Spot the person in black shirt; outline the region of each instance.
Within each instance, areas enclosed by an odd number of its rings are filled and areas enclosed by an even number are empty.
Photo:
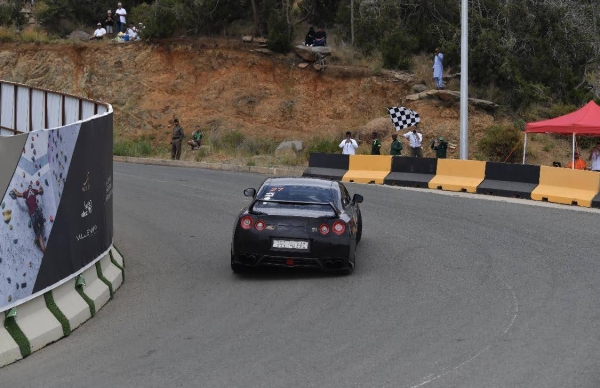
[[[381,142],[380,141],[378,138],[377,132],[373,132],[372,135],[372,148],[371,155],[380,155]]]
[[[326,44],[326,33],[323,29],[323,27],[318,27],[318,29],[315,35],[315,40],[314,38],[313,45],[316,46],[325,46]]]
[[[315,34],[314,28],[311,26],[309,29],[308,33],[306,35],[305,40],[304,42],[305,46],[312,46],[314,42]]]

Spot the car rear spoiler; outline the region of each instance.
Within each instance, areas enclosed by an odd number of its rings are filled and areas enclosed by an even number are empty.
[[[331,202],[318,202],[298,201],[284,200],[262,199],[255,199],[249,207],[249,212],[254,212],[254,205],[258,202],[263,202],[278,203],[285,204],[308,205],[315,205],[330,206],[336,215],[337,217],[341,214],[338,208]]]

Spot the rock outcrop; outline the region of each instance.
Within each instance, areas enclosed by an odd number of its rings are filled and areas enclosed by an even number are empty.
[[[426,99],[437,98],[444,101],[452,102],[456,102],[460,101],[460,92],[456,91],[446,90],[426,90],[419,93],[414,94],[404,97],[404,101],[414,101]],[[469,104],[481,109],[488,111],[493,111],[498,108],[499,105],[491,101],[480,99],[473,98],[469,98]]]

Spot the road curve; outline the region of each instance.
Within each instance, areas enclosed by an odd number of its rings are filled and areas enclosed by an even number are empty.
[[[471,195],[440,195],[426,190],[418,191],[379,186],[348,185],[350,192],[363,194],[364,235],[358,250],[358,267],[351,276],[325,276],[317,273],[277,271],[238,276],[229,269],[229,246],[234,217],[245,201],[243,188],[257,187],[266,176],[216,171],[136,165],[116,163],[114,178],[115,242],[126,258],[126,281],[114,299],[99,314],[68,337],[0,371],[2,387],[407,387],[598,387],[600,383],[600,296],[600,258],[597,238],[600,212],[535,206],[523,201],[491,201]]]

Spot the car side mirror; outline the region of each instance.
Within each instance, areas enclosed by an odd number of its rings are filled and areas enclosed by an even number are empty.
[[[359,194],[354,194],[353,199],[352,198],[353,203],[362,203],[363,201],[363,196]]]
[[[252,197],[254,198],[256,194],[256,190],[253,188],[248,188],[244,190],[244,195],[247,197]]]

